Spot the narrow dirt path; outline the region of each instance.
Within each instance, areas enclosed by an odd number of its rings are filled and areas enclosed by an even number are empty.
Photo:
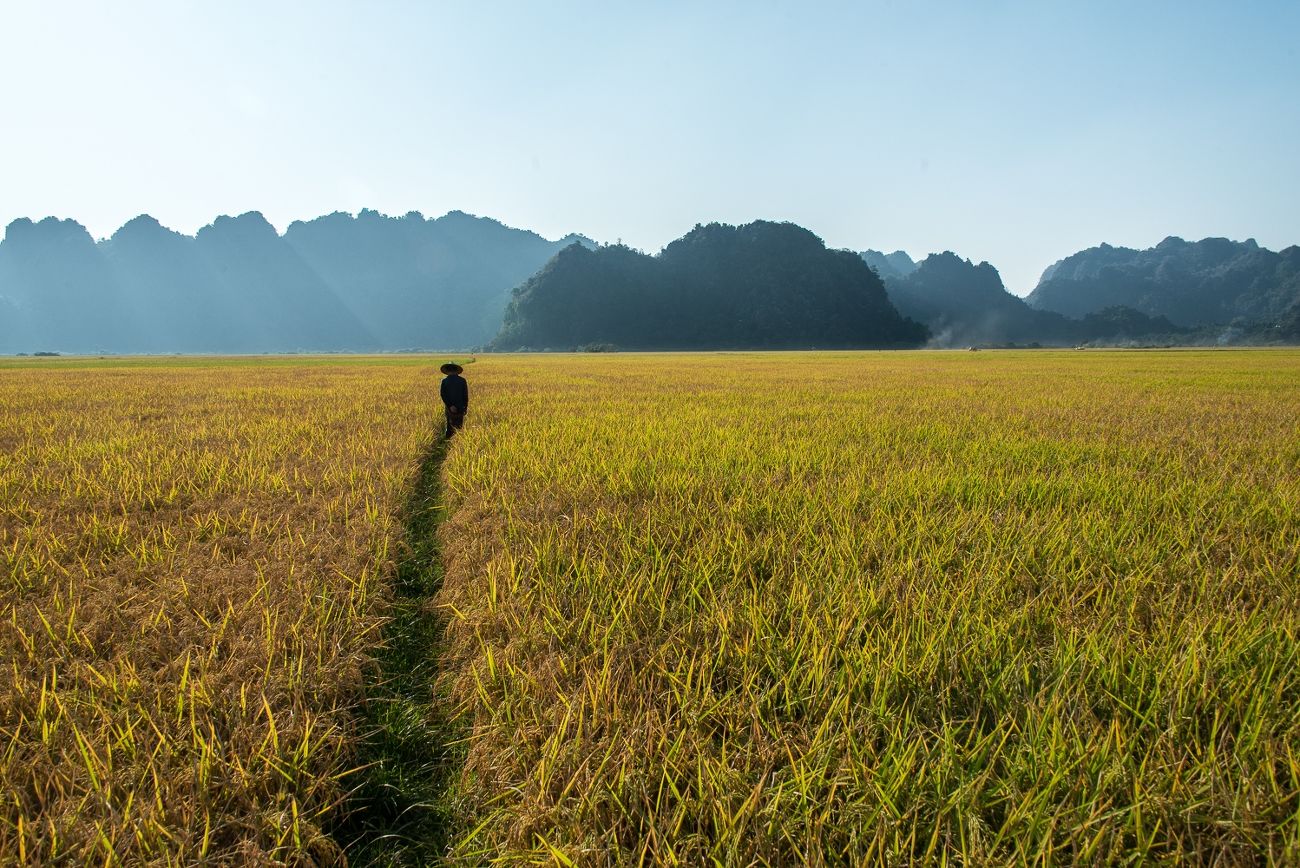
[[[438,436],[426,451],[407,507],[406,550],[395,575],[393,609],[376,656],[377,669],[368,680],[358,722],[366,736],[359,749],[358,764],[367,767],[353,778],[348,817],[332,834],[346,852],[349,865],[420,866],[439,862],[445,854],[450,822],[447,790],[460,763],[454,749],[448,703],[439,701],[435,689],[438,661],[443,650],[444,618],[430,603],[444,579],[437,529],[444,517],[440,471],[449,445]]]

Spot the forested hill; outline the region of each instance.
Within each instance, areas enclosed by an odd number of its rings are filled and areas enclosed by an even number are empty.
[[[878,251],[869,249],[859,254],[878,274],[883,279],[906,276],[916,270],[917,265],[905,251],[898,250],[888,254]]]
[[[1224,325],[1237,321],[1252,324],[1277,324],[1295,316],[1300,300],[1300,247],[1292,246],[1278,252],[1259,247],[1254,240],[1235,242],[1222,238],[1207,238],[1195,243],[1171,236],[1153,248],[1140,250],[1102,245],[1076,253],[1050,266],[1026,301],[1035,308],[1078,317],[1114,305],[1123,305],[1188,326]]]
[[[818,236],[794,224],[759,221],[741,226],[714,224],[699,226],[653,257],[617,244],[592,250],[574,245],[563,250],[538,273],[516,290],[494,348],[570,349],[596,344],[633,349],[831,348],[917,346],[927,337],[924,327],[901,316],[888,299],[879,277],[856,253],[828,250]]]
[[[566,245],[591,242],[574,235],[558,241],[456,211],[434,220],[413,212],[397,219],[366,210],[355,216],[339,213],[290,225],[282,236],[258,212],[219,218],[192,237],[168,230],[147,214],[131,220],[108,239],[97,242],[75,220],[14,220],[0,245],[0,352],[201,352],[368,351],[465,348],[485,343],[497,333],[510,291]]]
[[[1251,241],[1169,239],[1144,251],[1102,245],[1072,255],[1049,267],[1028,300],[1007,293],[995,268],[944,252],[915,262],[905,253],[829,251],[816,235],[794,224],[760,221],[743,226],[701,225],[654,256],[573,236],[556,241],[457,211],[430,220],[415,212],[396,218],[365,210],[292,223],[282,236],[257,212],[218,218],[193,236],[180,235],[144,214],[98,243],[75,220],[15,220],[0,241],[0,352],[223,353],[464,349],[490,343],[500,348],[570,349],[596,343],[626,348],[776,348],[912,346],[929,330],[930,345],[1300,342],[1300,246],[1272,252]]]
[[[975,264],[950,252],[929,255],[905,275],[895,272],[884,279],[890,299],[903,314],[926,324],[932,332],[932,346],[1004,345],[1013,344],[1072,345],[1083,343],[1123,343],[1149,340],[1178,341],[1180,330],[1163,317],[1152,317],[1128,307],[1115,306],[1074,319],[1055,312],[1033,309],[1022,299],[1007,291],[996,268],[986,262]]]

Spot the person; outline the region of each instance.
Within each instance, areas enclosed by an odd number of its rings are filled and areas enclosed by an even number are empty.
[[[445,363],[439,369],[445,376],[441,383],[440,394],[445,407],[446,428],[443,436],[449,440],[456,431],[462,428],[468,407],[469,393],[467,382],[460,376],[464,370],[460,365],[453,363]]]

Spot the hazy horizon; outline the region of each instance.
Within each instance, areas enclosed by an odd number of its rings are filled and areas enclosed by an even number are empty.
[[[119,9],[80,3],[11,8],[0,42],[0,71],[11,84],[6,115],[12,134],[0,140],[0,219],[74,218],[99,239],[143,212],[189,235],[219,215],[258,210],[282,233],[290,221],[368,207],[387,214],[466,211],[555,239],[574,232],[655,252],[699,222],[795,221],[837,248],[904,250],[917,259],[944,249],[998,267],[1009,290],[1023,296],[1051,262],[1099,242],[1146,249],[1167,236],[1254,238],[1275,251],[1300,241],[1300,167],[1291,152],[1300,119],[1289,107],[1300,64],[1294,40],[1300,9],[1288,4],[1089,4],[1087,9],[1002,2],[976,11],[959,4],[824,4],[792,10],[771,5],[677,4],[619,10],[596,4],[552,6],[390,3],[373,8],[338,3],[286,4],[269,11],[241,1],[212,10],[150,2]]]
[[[363,211],[371,211],[386,219],[399,219],[411,213],[417,213],[427,221],[433,221],[454,213],[462,213],[471,218],[492,220],[508,228],[531,232],[538,235],[547,241],[554,242],[572,235],[581,236],[599,245],[621,243],[633,246],[625,239],[592,238],[589,234],[577,231],[553,235],[539,232],[527,226],[516,226],[488,214],[476,214],[455,208],[439,213],[427,213],[414,209],[403,214],[389,213],[374,208],[363,208],[355,211],[337,210],[328,214],[318,214],[290,218],[278,224],[258,209],[252,209],[241,214],[220,214],[192,229],[184,229],[169,225],[163,220],[158,221],[163,228],[190,237],[195,237],[200,230],[211,227],[216,219],[223,217],[237,217],[250,213],[261,213],[280,236],[284,236],[289,226],[296,222],[306,223],[335,214],[345,214],[352,218],[358,218]],[[949,249],[920,251],[863,247],[838,247],[828,243],[828,248],[849,250],[859,253],[869,250],[875,250],[884,254],[902,252],[906,254],[918,264],[928,256],[947,252],[951,252],[976,263],[983,261],[978,257],[971,257]],[[84,222],[65,215],[43,215],[39,217],[28,215],[22,215],[13,219],[30,219],[34,224],[44,219],[72,220],[84,226]],[[103,233],[97,233],[86,227],[97,243],[109,240],[121,226],[117,226]],[[652,249],[639,248],[642,252],[654,255],[660,253],[665,246],[688,232],[691,227],[687,227],[677,236]],[[1148,249],[1157,245],[1158,241],[1148,245],[1123,245],[1110,242],[1098,242],[1098,245],[1088,245],[1092,247],[1105,243],[1115,247],[1126,247],[1140,249]],[[141,217],[158,217],[147,212],[143,212],[125,221],[123,225]],[[1070,255],[1066,253],[1044,265],[1044,269]],[[1227,239],[1234,242],[1244,242],[1249,239],[1243,237]],[[1203,238],[1183,238],[1187,241],[1199,241]],[[1022,296],[1028,293],[1027,289],[1025,293],[1015,293]],[[0,232],[0,240],[3,240],[3,232]],[[1260,241],[1252,236],[1250,240]],[[996,268],[998,263],[990,263]],[[767,218],[754,218],[761,221]],[[792,221],[773,221],[777,222],[794,222]],[[1270,245],[1260,244],[1266,248]]]

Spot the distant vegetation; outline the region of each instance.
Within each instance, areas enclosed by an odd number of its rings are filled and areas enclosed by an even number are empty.
[[[931,255],[917,265],[901,250],[887,256],[871,249],[860,254],[884,279],[890,298],[903,314],[927,324],[937,346],[1028,344],[1044,345],[1157,343],[1194,344],[1294,342],[1300,339],[1300,247],[1290,247],[1278,253],[1259,248],[1253,240],[1242,243],[1210,238],[1193,244],[1171,237],[1152,250],[1138,251],[1104,245],[1074,255],[1048,268],[1035,291],[1025,300],[1007,292],[996,269],[986,261],[976,265],[949,252]]]
[[[924,327],[900,316],[887,297],[881,280],[856,254],[828,249],[816,235],[794,224],[759,221],[742,226],[700,225],[653,257],[617,244],[592,250],[570,245],[516,291],[494,348],[570,349],[596,343],[636,349],[804,348],[915,347],[927,337]]]
[[[654,257],[623,247],[565,251],[516,291],[494,348],[571,349],[591,344],[644,349],[796,348],[906,345],[917,340],[916,322],[926,327],[929,346],[1005,346],[1156,345],[1297,342],[1300,335],[1300,247],[1278,253],[1214,238],[1193,244],[1170,239],[1151,252],[1099,248],[1101,265],[1088,250],[1053,266],[1028,301],[1007,292],[995,267],[943,252],[916,263],[904,252],[863,251],[859,256],[883,281],[889,303],[907,320],[901,321],[883,305],[870,280],[846,265],[843,252],[826,250],[817,237],[797,226],[760,221],[743,227],[701,226]]]
[[[917,268],[916,264],[906,252],[899,250],[889,254],[885,254],[879,251],[867,250],[860,254],[865,261],[884,279],[903,277],[911,273]]]
[[[282,237],[258,212],[219,218],[192,237],[169,231],[148,215],[131,220],[109,239],[96,243],[82,226],[71,220],[13,221],[0,244],[0,352],[51,350],[78,352],[221,352],[356,351],[469,347],[487,342],[496,333],[511,290],[567,244],[586,241],[573,235],[558,242],[456,211],[431,221],[415,212],[396,219],[365,210],[355,217],[339,213],[291,225]]]
[[[794,224],[759,221],[744,226],[700,225],[653,257],[621,245],[599,246],[576,234],[557,241],[457,211],[431,221],[416,212],[393,218],[369,210],[291,223],[282,236],[257,212],[219,218],[192,237],[170,231],[145,214],[98,243],[74,220],[15,220],[0,243],[0,352],[143,353],[357,352],[492,347],[500,349],[677,349],[962,346],[1241,344],[1300,342],[1300,246],[1277,252],[1216,237],[1190,243],[1173,237],[1143,252],[1106,245],[1079,252],[1051,266],[1026,300],[1007,292],[995,267],[945,251],[916,262],[904,251],[829,251],[816,235]]]
[[[1300,296],[1300,247],[1291,246],[1278,253],[1259,247],[1253,239],[1241,243],[1222,238],[1207,238],[1195,243],[1171,236],[1152,249],[1140,250],[1103,245],[1074,254],[1050,266],[1026,301],[1035,308],[1079,317],[1114,305],[1124,305],[1150,315],[1164,317],[1176,325],[1188,327],[1221,326],[1236,323],[1244,327],[1266,330],[1281,323],[1287,317],[1295,318]]]
[[[1173,342],[1182,331],[1161,317],[1150,317],[1128,307],[1116,306],[1078,320],[1057,313],[1035,309],[1006,290],[996,269],[986,261],[976,265],[949,252],[929,256],[904,274],[894,269],[884,279],[890,298],[902,313],[928,325],[934,346],[999,345],[1074,345],[1082,343],[1116,343],[1157,338]],[[872,250],[862,255],[870,263]]]

